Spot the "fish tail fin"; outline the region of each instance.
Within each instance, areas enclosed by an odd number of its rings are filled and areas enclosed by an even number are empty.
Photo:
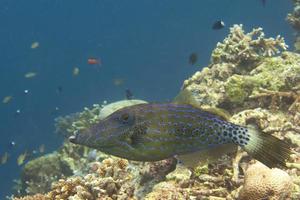
[[[248,127],[249,138],[249,142],[243,147],[245,151],[251,155],[251,156],[264,164],[269,167],[277,167],[275,166],[285,167],[286,165],[286,161],[289,157],[291,153],[291,149],[287,143],[281,140],[270,134],[262,133],[256,128],[250,127]]]

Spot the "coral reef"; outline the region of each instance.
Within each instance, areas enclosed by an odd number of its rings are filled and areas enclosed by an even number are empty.
[[[50,154],[35,159],[27,163],[24,168],[21,175],[21,180],[23,185],[26,189],[25,194],[34,194],[43,192],[49,190],[52,182],[64,176],[66,177],[72,175],[72,171],[68,167],[67,163],[60,159],[59,155],[55,154]]]
[[[242,125],[255,124],[263,133],[272,134],[290,144],[293,152],[286,164],[288,169],[270,169],[255,161],[239,148],[237,152],[230,152],[211,162],[204,162],[199,164],[194,169],[175,164],[177,160],[173,158],[151,163],[145,163],[129,161],[104,154],[95,150],[72,144],[66,141],[60,149],[53,153],[57,160],[55,162],[62,163],[68,172],[63,177],[55,176],[57,172],[53,170],[55,181],[44,181],[47,187],[36,191],[45,195],[23,197],[29,199],[114,199],[213,199],[217,200],[250,199],[260,199],[266,194],[270,197],[279,198],[284,195],[290,199],[300,199],[300,141],[299,137],[300,129],[300,55],[292,52],[284,52],[280,54],[279,49],[285,50],[287,48],[282,37],[272,38],[265,38],[261,28],[255,29],[249,33],[244,33],[241,25],[236,25],[231,28],[229,36],[222,42],[218,44],[212,55],[211,64],[195,74],[183,83],[182,89],[190,92],[195,100],[204,108],[219,108],[229,113],[229,121]],[[57,119],[56,123],[57,131],[65,136],[72,134],[76,130],[89,127],[117,109],[127,105],[128,101],[109,105],[94,105],[92,109],[85,108],[82,112]],[[61,170],[55,165],[37,168],[33,167],[32,163],[23,169],[29,172],[36,170],[37,174],[47,174],[50,168]],[[32,185],[23,184],[23,191],[31,191]],[[283,178],[277,180],[273,178],[279,176]],[[36,177],[30,173],[30,177]],[[40,180],[38,175],[35,179]]]
[[[211,60],[212,64],[223,63],[230,63],[238,65],[246,64],[250,64],[252,65],[264,57],[270,57],[276,54],[280,53],[279,48],[286,50],[288,46],[284,43],[284,38],[278,36],[274,39],[275,38],[264,38],[263,28],[258,28],[254,29],[249,33],[245,34],[242,25],[235,25],[230,28],[230,33],[228,37],[224,39],[223,43],[217,43],[216,47],[213,51],[211,56]]]
[[[300,54],[289,52],[284,52],[276,57],[262,56],[255,55],[251,58],[252,62],[247,62],[248,57],[242,57],[239,52],[230,51],[226,48],[234,48],[235,45],[228,45],[225,49],[225,43],[216,48],[212,56],[212,64],[195,73],[191,78],[185,81],[182,88],[191,92],[198,103],[203,106],[207,106],[224,109],[232,115],[229,120],[234,123],[242,125],[254,124],[265,133],[272,134],[290,143],[295,153],[291,155],[290,163],[286,163],[289,169],[286,171],[297,186],[294,188],[299,188],[299,171],[298,167],[300,151],[298,136],[300,132]],[[236,155],[232,157],[232,164],[226,168],[231,175],[230,179],[231,190],[227,196],[227,199],[237,199],[241,188],[243,184],[244,174],[251,158],[244,152],[239,150]],[[229,40],[231,44],[235,41],[233,39],[234,31],[240,32],[240,27],[231,29],[231,34],[225,41]],[[300,197],[299,190],[288,191],[292,199],[296,199]],[[195,170],[205,171],[200,169],[207,169],[206,165],[200,166]],[[283,43],[280,47],[286,47]],[[222,197],[220,194],[216,196]]]
[[[289,52],[284,52],[281,56],[268,58],[264,58],[262,62],[253,69],[248,71],[245,68],[243,74],[236,73],[234,69],[239,67],[233,64],[223,63],[219,63],[203,69],[202,72],[197,72],[189,79],[184,81],[183,88],[191,91],[198,102],[203,105],[208,105],[212,107],[219,107],[234,113],[242,109],[253,108],[257,106],[266,107],[272,107],[281,105],[281,109],[298,110],[299,104],[300,64],[299,66],[300,56],[297,54]]]

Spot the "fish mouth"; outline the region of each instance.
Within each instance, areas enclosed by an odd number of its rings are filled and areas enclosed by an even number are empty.
[[[90,146],[90,147],[98,149],[108,149],[115,148],[116,146],[116,144],[108,144],[104,142],[102,144],[98,144],[95,146]],[[79,144],[89,146],[88,144],[81,144],[78,140],[79,133],[74,133],[76,134],[72,135],[68,138],[69,142],[73,143],[74,144]]]
[[[76,135],[73,135],[68,138],[69,142],[76,144]]]

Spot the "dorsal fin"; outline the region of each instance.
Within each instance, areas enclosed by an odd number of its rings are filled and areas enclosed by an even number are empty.
[[[188,104],[193,106],[197,108],[213,114],[218,116],[223,119],[227,121],[229,120],[231,116],[226,110],[219,108],[215,107],[211,107],[207,105],[202,105],[197,101],[192,93],[192,92],[187,89],[183,89],[185,90],[181,90],[178,95],[174,98],[173,102],[175,103],[182,104]]]

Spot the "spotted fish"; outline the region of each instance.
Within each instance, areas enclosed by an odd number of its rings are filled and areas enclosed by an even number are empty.
[[[260,133],[257,129],[237,125],[224,120],[216,115],[187,104],[169,103],[151,103],[147,104],[140,104],[126,107],[116,111],[103,120],[88,129],[76,133],[68,139],[73,143],[84,145],[104,152],[113,155],[131,160],[142,161],[156,161],[168,158],[177,155],[185,155],[207,149],[218,147],[222,145],[231,144],[237,145],[241,147],[255,158],[270,167],[277,166],[285,166],[285,161],[290,155],[289,146],[284,142],[269,134]]]

